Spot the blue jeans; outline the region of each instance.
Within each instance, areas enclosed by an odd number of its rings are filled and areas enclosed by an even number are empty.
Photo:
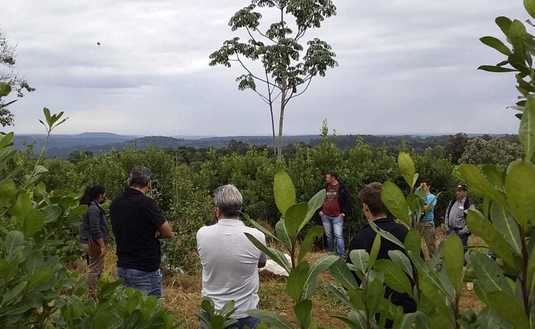
[[[327,239],[327,247],[329,252],[336,252],[338,255],[343,257],[345,254],[345,245],[343,235],[343,227],[344,221],[341,216],[335,217],[324,215],[321,216],[323,225]]]
[[[233,329],[246,329],[244,328],[254,329],[259,325],[261,321],[258,319],[250,316],[245,318],[238,319],[237,318],[236,323],[226,328]],[[206,327],[201,321],[200,327],[201,329],[205,329]],[[206,314],[205,310],[201,310],[201,313]]]
[[[234,324],[233,328],[242,329],[247,328],[251,329],[255,329],[260,323],[260,320],[256,318],[252,317],[246,317],[248,318],[243,318],[238,320],[236,324]]]
[[[162,297],[162,275],[160,270],[149,272],[134,269],[130,269],[118,267],[118,276],[122,281],[125,287],[132,288],[153,296],[160,298]]]

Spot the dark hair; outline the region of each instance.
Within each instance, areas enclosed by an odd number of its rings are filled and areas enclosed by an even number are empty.
[[[386,208],[381,198],[381,194],[383,190],[383,184],[376,182],[366,185],[359,193],[359,198],[361,202],[367,205],[372,215],[377,215],[382,214],[387,212]]]
[[[337,181],[338,179],[338,174],[334,171],[329,171],[324,174],[326,175],[331,175],[329,176],[334,177]]]
[[[145,167],[139,166],[138,167],[134,167],[131,171],[129,175],[128,181],[128,185],[132,187],[143,188],[149,185],[149,184],[151,180],[151,173],[149,169]]]
[[[105,194],[105,189],[103,186],[99,185],[96,185],[92,186],[88,186],[85,191],[84,194],[80,200],[80,204],[83,205],[88,205],[88,206],[93,202],[100,196],[104,194]]]
[[[433,185],[431,184],[429,179],[421,179],[420,181],[421,183],[425,183],[425,184],[430,187]]]

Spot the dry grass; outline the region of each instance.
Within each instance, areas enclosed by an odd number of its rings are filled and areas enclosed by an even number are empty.
[[[201,274],[167,274],[164,279],[164,305],[181,323],[184,329],[198,328],[199,324],[197,316],[201,302]],[[295,323],[293,315],[293,300],[285,293],[286,279],[262,272],[259,294],[260,298],[260,308],[275,312]],[[327,283],[335,281],[329,274],[322,274],[320,285],[313,299],[313,312],[315,320],[324,328],[337,328],[344,327],[342,322],[332,317],[334,315],[345,314],[348,310],[345,306],[336,301],[326,288]],[[465,287],[460,302],[461,310],[482,310],[482,305],[473,290],[469,290]],[[116,278],[116,258],[114,250],[109,250],[106,256],[104,276],[110,278]],[[73,263],[71,268],[84,274],[87,270],[85,262]],[[319,252],[312,252],[307,256],[307,260],[311,263],[326,254]],[[437,242],[445,237],[444,231],[437,229]],[[480,239],[474,238],[470,240],[470,245],[481,245]]]
[[[197,315],[201,301],[201,275],[178,274],[168,276],[165,280],[165,294],[164,299],[166,308],[176,316],[182,323],[184,327],[188,329],[198,328],[198,320]],[[266,273],[261,273],[260,280],[261,280],[259,293],[260,301],[260,308],[266,310],[273,311],[295,323],[295,319],[293,316],[293,302],[289,296],[285,293],[286,283],[286,278],[277,277]],[[325,287],[325,283],[333,280],[329,276],[324,275],[317,294],[313,299],[314,317],[324,328],[338,328],[343,325],[340,321],[331,317],[331,315],[345,313],[347,310],[340,305],[330,296]],[[318,253],[313,253],[308,258],[310,262],[320,257],[324,254]]]

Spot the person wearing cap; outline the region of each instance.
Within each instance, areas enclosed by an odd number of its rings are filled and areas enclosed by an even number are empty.
[[[468,239],[471,234],[466,224],[466,218],[467,212],[471,205],[470,201],[467,195],[467,188],[464,184],[459,184],[456,189],[455,199],[449,202],[446,212],[445,217],[445,224],[447,231],[448,235],[453,234],[457,234],[460,238],[466,250],[468,243]]]
[[[136,167],[131,171],[128,181],[128,188],[112,202],[110,209],[111,223],[116,242],[117,268],[118,275],[125,286],[136,289],[158,298],[162,298],[162,275],[160,270],[161,258],[161,249],[159,239],[171,238],[175,236],[169,224],[164,217],[163,213],[154,200],[146,195],[151,190],[151,178],[150,171],[143,167]]]
[[[214,302],[216,310],[220,310],[231,301],[235,301],[235,311],[230,317],[236,321],[235,327],[240,328],[255,328],[261,322],[257,319],[249,316],[247,312],[258,308],[259,298],[258,294],[259,286],[259,276],[258,269],[265,266],[266,258],[262,252],[247,238],[246,233],[254,237],[262,244],[266,244],[265,235],[257,229],[248,227],[240,220],[243,198],[239,190],[234,185],[227,185],[217,188],[214,194],[215,214],[216,224],[202,227],[197,233],[197,247],[202,266],[202,296],[210,299]]]

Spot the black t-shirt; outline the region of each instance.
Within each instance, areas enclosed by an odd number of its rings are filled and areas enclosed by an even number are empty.
[[[370,253],[377,233],[367,224],[360,230],[350,244],[350,250],[356,250],[363,249]],[[405,239],[408,232],[407,228],[401,224],[397,223],[392,219],[385,218],[376,220],[374,222],[378,227],[385,231],[387,231],[397,238],[399,241],[404,242]],[[411,313],[416,311],[416,305],[413,299],[407,294],[402,294],[394,291],[387,287],[385,293],[385,297],[390,298],[394,305],[402,306],[405,313]],[[381,238],[381,244],[377,259],[390,259],[387,253],[391,250],[399,250],[403,251],[403,249],[388,240]],[[348,262],[351,262],[348,257]]]
[[[162,211],[151,198],[147,197],[141,192],[134,189],[128,188],[122,195],[118,197],[112,202],[110,210],[112,228],[116,240],[118,261],[116,266],[129,269],[135,269],[148,272],[156,271],[160,268],[161,256],[160,242],[156,237],[156,233],[165,221]]]

